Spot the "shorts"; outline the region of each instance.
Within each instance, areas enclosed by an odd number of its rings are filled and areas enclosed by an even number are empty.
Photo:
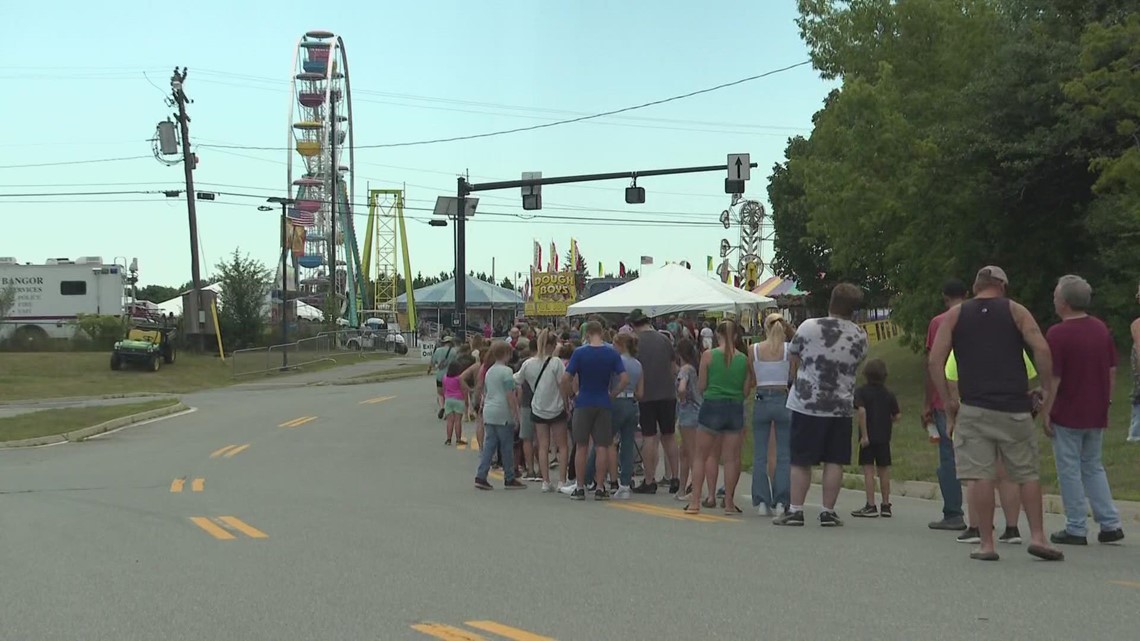
[[[566,411],[564,410],[556,416],[552,418],[546,418],[540,417],[533,413],[533,411],[529,413],[532,421],[536,425],[545,425],[549,426],[558,423],[566,422],[568,418]]]
[[[698,427],[706,431],[716,434],[726,434],[739,432],[743,430],[744,416],[744,401],[727,399],[705,399],[700,408],[698,416]]]
[[[699,417],[700,405],[695,403],[688,402],[677,404],[677,423],[680,428],[696,428],[699,423]]]
[[[436,381],[436,385],[437,389],[441,391],[442,394],[443,383],[442,380],[438,379]]]
[[[822,463],[827,464],[849,465],[851,463],[853,423],[852,416],[815,416],[801,413],[793,410],[791,414],[790,461],[792,465],[800,467],[811,467]]]
[[[1018,484],[1039,480],[1039,455],[1036,426],[1029,412],[1012,413],[986,409],[963,404],[958,412],[953,439],[958,478],[962,480],[996,480],[999,456],[1005,467],[1008,479]]]
[[[575,445],[582,446],[588,445],[592,437],[596,447],[607,447],[613,444],[612,417],[612,411],[610,407],[577,407],[573,413],[572,428],[572,434]]]
[[[676,420],[676,399],[663,399],[661,400],[643,401],[639,402],[640,420],[640,427],[643,436],[650,437],[660,434],[669,436],[675,432]]]
[[[528,441],[534,439],[535,429],[535,424],[532,419],[532,416],[527,412],[520,412],[519,419],[519,438],[524,441]]]
[[[465,409],[465,404],[462,399],[446,398],[444,402],[444,407],[443,407],[445,415],[455,414],[462,415]]]
[[[862,466],[872,465],[878,467],[889,467],[892,465],[890,443],[876,443],[872,442],[866,447],[860,446],[858,457],[858,464]]]

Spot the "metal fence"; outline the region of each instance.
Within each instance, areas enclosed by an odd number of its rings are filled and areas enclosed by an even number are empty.
[[[343,330],[335,332],[327,332],[290,343],[274,345],[267,347],[236,350],[230,357],[233,377],[262,373],[331,360],[339,362],[381,352],[389,352],[399,354],[408,353],[419,347],[418,332],[390,332],[386,334],[356,330]]]

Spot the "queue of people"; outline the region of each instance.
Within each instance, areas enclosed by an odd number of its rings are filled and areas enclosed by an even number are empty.
[[[481,456],[474,487],[489,491],[488,470],[501,465],[506,489],[525,489],[523,480],[541,482],[542,491],[566,494],[573,500],[627,499],[665,489],[692,515],[719,506],[731,517],[743,513],[736,504],[747,397],[754,396],[752,508],[782,526],[804,526],[804,506],[814,467],[822,467],[821,527],[843,526],[837,507],[844,467],[851,464],[855,441],[865,481],[866,504],[850,513],[857,518],[891,517],[890,480],[892,431],[902,415],[882,360],[867,360],[868,336],[852,319],[864,299],[862,289],[846,282],[833,288],[827,317],[808,319],[795,329],[778,313],[763,319],[763,339],[748,346],[734,320],[721,320],[707,343],[699,329],[658,327],[638,309],[618,331],[609,330],[602,319],[593,317],[572,332],[565,328],[512,328],[510,340],[458,345],[446,338],[431,358],[439,392],[439,416],[447,416],[445,444],[462,443],[462,419],[473,407]],[[1087,545],[1086,505],[1091,506],[1102,544],[1120,541],[1124,536],[1100,456],[1118,356],[1105,323],[1088,315],[1093,289],[1078,276],[1064,276],[1057,284],[1053,299],[1060,322],[1044,334],[1026,308],[1006,296],[1008,278],[1002,269],[990,265],[977,272],[971,299],[964,284],[950,280],[942,292],[947,311],[932,320],[927,335],[928,381],[922,416],[940,450],[938,475],[944,515],[929,528],[961,532],[957,540],[979,545],[970,558],[997,561],[993,522],[995,488],[999,491],[1007,525],[998,542],[1021,543],[1018,520],[1023,510],[1030,526],[1029,554],[1048,561],[1065,558],[1054,545]],[[1044,434],[1052,440],[1066,516],[1065,530],[1045,536],[1035,418],[1045,418]],[[644,478],[635,485],[634,472],[639,457],[644,467]],[[775,445],[775,468],[769,473],[770,442]],[[666,478],[656,479],[659,450]],[[962,483],[969,498],[969,515],[963,509]],[[1042,385],[1029,388],[1035,375]]]

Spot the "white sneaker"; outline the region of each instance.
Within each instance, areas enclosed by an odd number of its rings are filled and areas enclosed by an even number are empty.
[[[544,481],[541,489],[542,493],[548,493],[552,492],[552,486],[550,482]]]
[[[630,486],[619,485],[618,489],[613,493],[612,498],[619,500],[628,500],[632,498],[632,494]]]
[[[679,492],[678,494],[674,495],[675,500],[682,502],[688,502],[691,497],[691,493],[685,493],[683,494]]]
[[[576,484],[572,483],[568,483],[561,486],[558,491],[563,494],[568,496],[572,494],[576,488]]]
[[[762,503],[757,509],[759,516],[766,517],[775,517],[775,512],[771,507],[767,505]]]

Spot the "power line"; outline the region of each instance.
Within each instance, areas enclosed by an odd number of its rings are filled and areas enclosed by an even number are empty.
[[[712,92],[764,78],[810,64],[810,60],[725,83],[657,100],[607,111],[535,125],[469,135],[406,142],[365,145],[355,145],[354,149],[370,149],[418,146],[485,138],[548,128],[606,117],[668,103]],[[200,147],[220,149],[267,150],[291,150],[287,147],[201,144]]]
[[[8,165],[1,165],[0,169],[16,169],[42,167],[89,164],[119,162],[152,158],[149,156],[139,156],[91,159],[71,161],[66,161],[43,163]]]

